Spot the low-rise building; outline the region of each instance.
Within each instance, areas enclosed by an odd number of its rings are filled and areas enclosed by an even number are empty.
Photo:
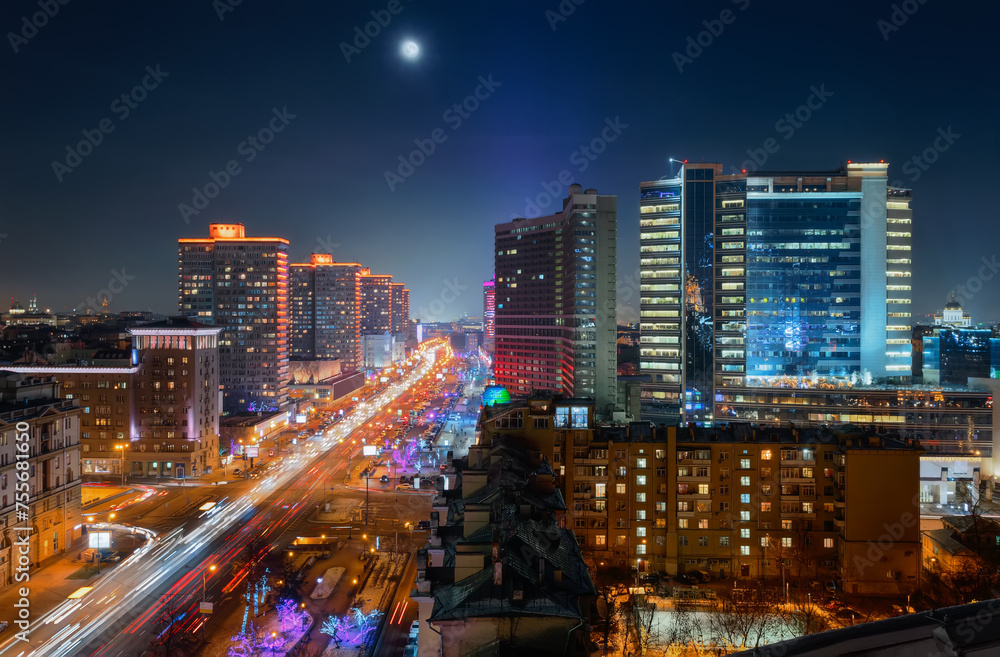
[[[980,558],[994,559],[1000,551],[1000,523],[990,517],[968,516],[946,516],[939,519],[943,527],[921,532],[923,565],[929,572],[937,574],[961,571]]]
[[[411,595],[418,604],[420,626],[419,657],[459,657],[501,648],[533,654],[587,655],[588,625],[597,593],[573,533],[564,524],[565,505],[561,492],[554,485],[555,474],[540,451],[527,447],[522,439],[498,438],[491,447],[474,446],[458,468],[456,488],[438,493],[431,516],[431,536],[428,548],[418,551],[416,588]]]

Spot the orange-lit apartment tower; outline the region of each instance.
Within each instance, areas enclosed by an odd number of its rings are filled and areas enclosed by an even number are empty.
[[[361,306],[361,273],[363,269],[359,263],[335,263],[331,254],[312,254],[310,263],[294,263],[290,265],[290,319],[291,347],[290,356],[292,360],[340,360],[342,371],[356,371],[361,364],[360,316]]]
[[[392,331],[391,312],[391,289],[392,275],[371,274],[366,268],[361,275],[361,311],[360,318],[362,335],[382,334]]]
[[[409,291],[403,283],[390,283],[390,316],[391,332],[394,334],[404,334],[408,331],[409,319]]]
[[[183,238],[178,240],[179,260],[179,310],[181,315],[200,322],[224,327],[219,337],[220,365],[219,383],[223,393],[223,409],[226,413],[279,409],[287,400],[289,334],[288,329],[288,240],[276,237],[247,237],[243,224],[211,224],[209,238]]]

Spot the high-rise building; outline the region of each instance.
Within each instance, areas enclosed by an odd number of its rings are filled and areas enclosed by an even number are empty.
[[[340,360],[342,371],[354,371],[361,367],[360,315],[361,307],[361,265],[357,263],[335,263],[330,254],[312,254],[310,263],[294,263],[290,265],[290,359],[295,360]]]
[[[228,413],[247,411],[276,410],[287,401],[288,359],[288,240],[277,237],[247,237],[243,224],[211,224],[209,238],[183,238],[178,241],[179,257],[179,309],[181,315],[202,323],[224,327],[219,337],[220,359],[220,383],[224,393],[223,410]]]
[[[887,164],[851,164],[837,171],[722,174],[721,164],[684,164],[676,178],[640,184],[641,371],[652,379],[643,389],[644,418],[657,422],[713,423],[720,389],[765,386],[853,377],[881,381],[908,381],[910,374],[910,337],[911,213],[909,191],[887,186]]]
[[[360,329],[362,335],[381,334],[392,330],[392,310],[391,275],[372,274],[366,268],[360,276],[361,302]]]
[[[519,219],[495,226],[495,379],[518,397],[534,390],[548,390],[596,400],[599,415],[611,417],[617,395],[616,364],[616,272],[617,198],[573,184],[560,213],[533,219]]]
[[[495,337],[495,281],[492,279],[483,283],[483,318],[482,327],[485,345],[487,348],[491,348],[494,343]]]
[[[390,329],[392,334],[406,334],[409,322],[409,298],[410,292],[403,283],[390,283]]]

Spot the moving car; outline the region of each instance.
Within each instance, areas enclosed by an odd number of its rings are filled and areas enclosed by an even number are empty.
[[[396,489],[399,490],[413,490],[413,486],[410,484],[404,483],[400,483],[402,484],[397,485]]]

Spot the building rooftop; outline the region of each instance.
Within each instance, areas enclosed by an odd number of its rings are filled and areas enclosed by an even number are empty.
[[[750,650],[732,653],[730,657],[758,657],[780,655],[787,657],[839,657],[846,654],[855,657],[902,657],[912,655],[991,655],[1000,651],[1000,624],[994,620],[1000,601],[995,599],[972,604],[912,614],[804,636]]]
[[[224,329],[221,327],[207,324],[195,321],[185,317],[171,317],[165,320],[150,323],[130,328],[129,331],[133,333],[137,332],[148,333],[173,330],[180,331],[210,330],[218,332]]]

